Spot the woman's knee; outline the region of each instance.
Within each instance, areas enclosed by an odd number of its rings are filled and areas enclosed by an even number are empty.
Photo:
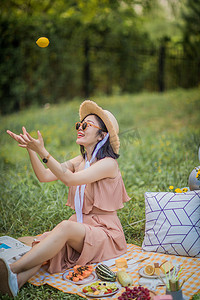
[[[69,221],[68,220],[64,220],[62,221],[56,226],[58,230],[62,232],[63,231],[64,232],[68,231],[69,227]]]
[[[73,221],[65,220],[62,221],[62,222],[58,224],[58,227],[59,231],[64,232],[62,233],[67,233],[69,236],[72,232],[72,234],[74,233],[75,225]]]
[[[76,222],[67,220],[63,220],[60,224],[59,222],[58,228],[60,233],[66,235],[69,239],[73,238],[73,239],[77,236],[84,236],[85,234],[85,229],[83,225]]]

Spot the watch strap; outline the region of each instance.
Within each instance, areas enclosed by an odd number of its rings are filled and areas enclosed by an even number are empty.
[[[47,157],[45,157],[41,160],[45,163],[47,163],[49,158],[52,156],[49,154],[48,153]]]

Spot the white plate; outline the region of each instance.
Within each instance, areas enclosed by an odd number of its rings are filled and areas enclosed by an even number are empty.
[[[97,294],[99,295],[94,295],[89,293],[85,293],[82,291],[84,287],[86,287],[90,285],[90,284],[85,286],[82,288],[81,289],[81,293],[87,297],[93,298],[97,298],[108,297],[113,295],[117,293],[118,291],[119,293],[119,284],[115,282],[113,282],[117,287],[117,289],[111,293],[106,294],[102,293]],[[105,284],[109,284],[112,282],[105,282],[97,281],[100,282],[102,284],[107,283]]]
[[[146,278],[150,278],[155,279],[160,278],[156,275],[149,275],[145,274],[144,269],[146,267],[141,267],[143,268],[140,268],[138,272],[139,272],[139,275]],[[161,272],[160,277],[165,277],[165,275],[166,274],[162,273]]]
[[[97,273],[93,272],[87,277],[82,280],[80,280],[77,282],[75,282],[72,280],[67,279],[66,276],[68,276],[69,272],[73,272],[74,270],[72,269],[67,270],[65,273],[64,272],[62,276],[63,280],[70,282],[70,283],[79,285],[88,284],[93,282],[97,280],[98,279],[96,274]]]

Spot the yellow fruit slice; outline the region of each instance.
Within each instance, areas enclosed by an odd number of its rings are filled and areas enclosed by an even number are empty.
[[[149,264],[145,266],[144,271],[145,274],[150,276],[154,274],[155,269],[154,265],[151,265]]]
[[[48,38],[44,37],[40,37],[36,42],[36,44],[40,47],[44,48],[48,46],[49,45],[49,41]]]
[[[156,267],[155,266],[154,274],[158,276],[160,276],[162,273],[161,269]]]
[[[173,269],[174,267],[170,261],[165,261],[160,267],[163,273],[167,272],[165,273],[167,273]]]

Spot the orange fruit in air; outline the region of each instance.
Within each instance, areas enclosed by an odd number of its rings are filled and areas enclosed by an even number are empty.
[[[48,46],[49,45],[49,41],[48,38],[44,37],[40,37],[36,42],[36,43],[39,47],[44,48]]]
[[[155,269],[154,265],[151,265],[149,264],[145,266],[144,271],[145,274],[150,276],[154,274]]]

